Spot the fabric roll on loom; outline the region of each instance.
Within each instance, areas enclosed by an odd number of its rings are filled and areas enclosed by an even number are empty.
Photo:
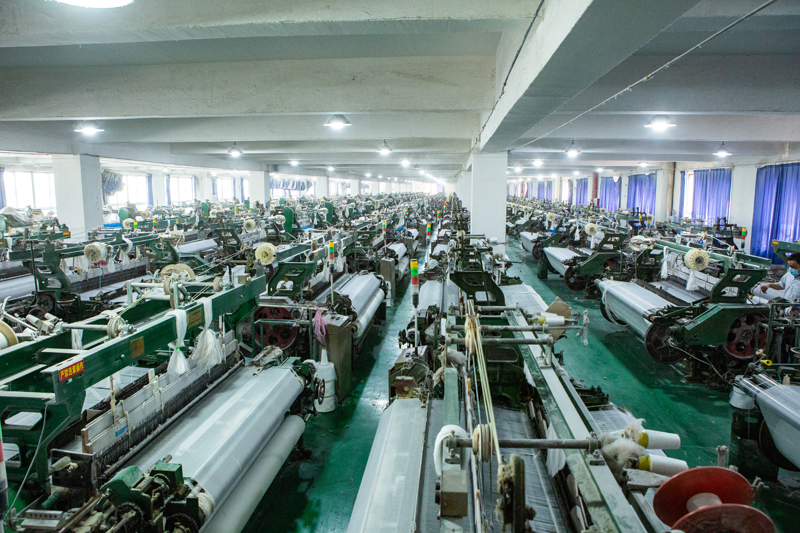
[[[608,313],[628,325],[640,335],[644,337],[651,324],[646,317],[653,312],[670,304],[671,303],[643,287],[633,283],[608,280],[603,280],[597,283],[603,294],[602,301]]]
[[[571,259],[579,254],[567,248],[549,247],[543,249],[551,266],[562,276],[566,273],[567,266],[563,264],[563,261]]]
[[[216,248],[217,244],[215,240],[211,239],[206,239],[198,241],[182,244],[176,247],[177,251],[182,254],[190,254],[208,250]]]
[[[303,390],[304,382],[292,369],[276,367],[269,368],[255,376],[249,368],[242,367],[213,390],[185,414],[180,423],[169,426],[140,453],[132,458],[125,466],[136,465],[145,472],[169,454],[173,462],[182,464],[184,476],[192,478],[213,498],[215,509],[228,509],[227,514],[237,507],[226,506],[226,501],[240,481],[246,479],[247,473],[268,448],[268,454],[281,452],[270,448],[273,438],[284,423],[285,415]],[[240,520],[248,519],[253,510],[242,509]],[[212,514],[211,523],[216,520]]]

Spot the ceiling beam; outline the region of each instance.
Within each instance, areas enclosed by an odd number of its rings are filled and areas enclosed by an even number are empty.
[[[356,58],[352,59],[235,62],[230,63],[24,69],[20,68],[5,69],[0,77],[0,120],[50,120],[54,119],[228,116],[285,113],[365,112],[476,112],[490,108],[493,79],[492,56],[462,56],[455,57]]]

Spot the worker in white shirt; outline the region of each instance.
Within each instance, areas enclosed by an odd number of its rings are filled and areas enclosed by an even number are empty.
[[[792,253],[787,258],[787,262],[788,270],[778,283],[765,283],[760,287],[763,294],[769,289],[780,290],[784,291],[784,298],[790,302],[796,304],[800,303],[800,253]]]

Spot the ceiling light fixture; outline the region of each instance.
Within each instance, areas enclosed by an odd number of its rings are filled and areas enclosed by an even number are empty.
[[[580,173],[579,171],[573,171],[573,175],[577,176],[581,174]]]
[[[373,175],[372,174],[368,172],[369,173],[365,173],[364,176],[368,178],[369,178]]]
[[[384,177],[381,175],[377,175],[379,176],[377,177],[382,179]]]
[[[299,164],[299,162],[295,160],[291,160],[293,161],[290,161],[290,165],[294,167],[298,166]]]
[[[133,0],[57,0],[58,2],[80,7],[93,8],[113,8],[125,6],[133,2]]]
[[[667,115],[655,115],[645,126],[646,128],[650,128],[656,131],[665,131],[665,130],[676,126],[675,122]]]
[[[344,128],[353,125],[349,121],[344,115],[340,114],[333,114],[324,124],[324,126],[329,127],[335,130],[340,130]]]
[[[574,140],[572,140],[570,145],[565,151],[566,154],[570,157],[577,157],[581,152],[574,142]]]
[[[650,165],[646,162],[639,162],[638,165],[641,168],[646,168]]]
[[[514,172],[519,173],[523,170],[522,169],[520,166],[516,166],[515,168],[514,166]]]
[[[543,164],[542,160],[538,159],[533,161],[533,165],[536,167],[541,167]]]
[[[335,170],[335,167],[332,166],[328,166],[327,169],[327,171],[332,172]]]
[[[723,140],[718,150],[713,154],[716,156],[722,158],[732,155],[727,149]]]
[[[408,159],[404,159],[401,161],[401,165],[404,167],[409,167],[411,163],[410,162]]]
[[[383,155],[387,155],[393,151],[385,139],[384,139],[382,144],[381,146],[378,150],[379,153]]]
[[[604,172],[603,171],[604,169],[602,167],[598,167],[594,170],[598,173]]]
[[[82,121],[74,130],[75,132],[82,133],[85,135],[91,136],[99,132],[103,132],[105,130],[98,126],[95,122],[91,121]]]
[[[557,178],[557,174],[556,173],[552,173],[551,176],[551,178]]]
[[[232,157],[236,158],[240,157],[243,153],[241,149],[238,147],[236,142],[234,141],[232,147],[228,150],[228,154]]]

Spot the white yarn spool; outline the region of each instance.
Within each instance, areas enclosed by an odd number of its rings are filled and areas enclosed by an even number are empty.
[[[686,507],[689,512],[693,512],[699,509],[711,506],[717,506],[722,504],[720,497],[712,493],[699,493],[688,499]]]
[[[599,230],[598,226],[596,224],[592,223],[587,223],[584,229],[588,236],[594,236]]]
[[[255,258],[263,265],[270,265],[275,260],[277,253],[277,249],[273,244],[269,243],[263,243],[258,246],[255,252]]]
[[[243,226],[244,230],[248,232],[252,231],[256,228],[256,224],[255,220],[249,218],[244,221]]]
[[[92,242],[94,243],[87,244],[84,248],[84,256],[89,262],[94,263],[101,261],[106,257],[107,253],[107,249],[105,244],[98,242]]]
[[[699,249],[691,249],[684,256],[684,263],[688,269],[700,272],[707,268],[710,259],[708,253]]]

